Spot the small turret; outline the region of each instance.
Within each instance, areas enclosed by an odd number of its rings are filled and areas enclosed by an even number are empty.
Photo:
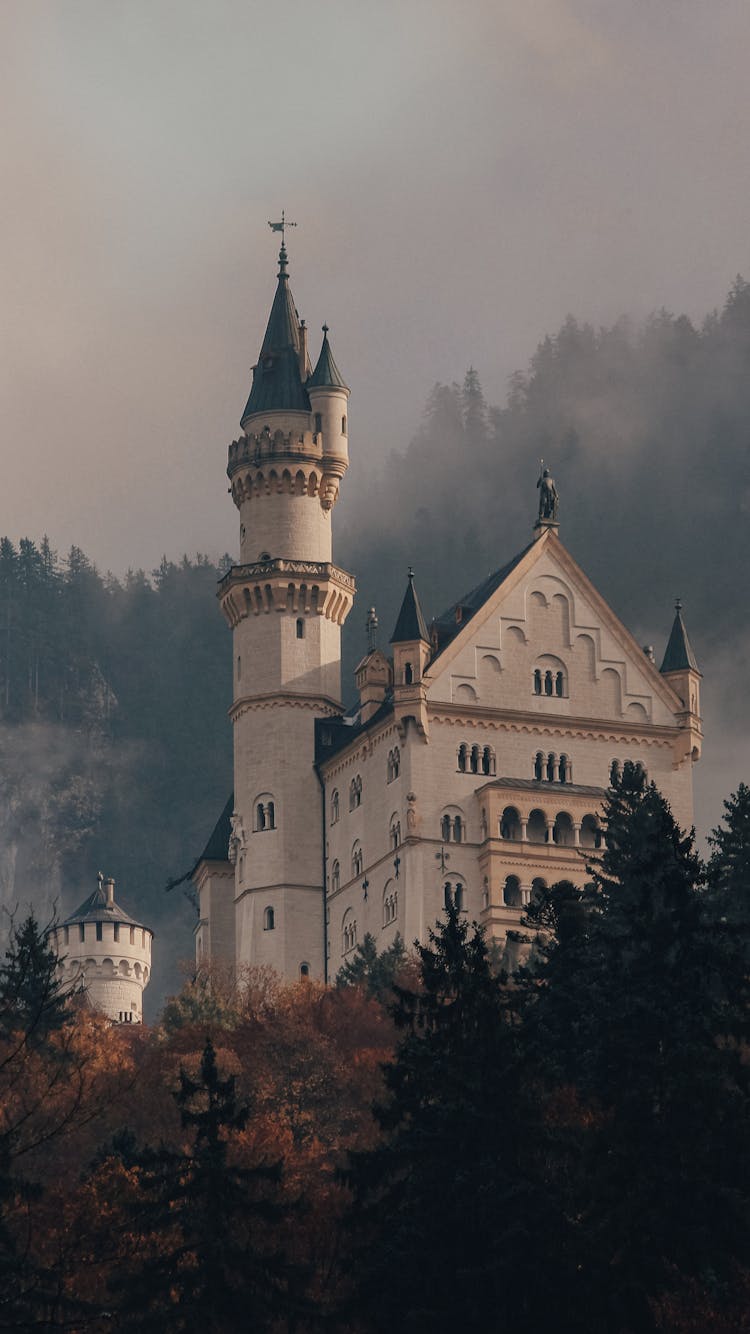
[[[391,641],[394,652],[394,705],[397,716],[403,718],[413,716],[421,732],[425,734],[427,726],[426,693],[422,681],[431,656],[430,638],[414,583],[414,571],[410,568],[408,572],[408,583]]]
[[[360,720],[365,725],[384,702],[393,681],[392,667],[387,657],[377,646],[377,633],[378,621],[374,607],[370,607],[366,623],[368,639],[368,652],[355,669],[355,681],[360,697]]]
[[[97,889],[51,934],[60,962],[60,969],[65,983],[74,989],[82,983],[91,1005],[115,1022],[142,1023],[142,993],[150,980],[153,931],[127,914],[114,900],[114,879],[105,877],[99,872]]]
[[[328,507],[334,504],[338,491],[339,481],[348,468],[348,424],[347,419],[349,391],[335,362],[328,338],[328,327],[325,323],[322,327],[323,341],[316,366],[306,385],[313,416],[313,436],[322,444],[324,477],[321,486],[321,503]]]
[[[700,707],[700,682],[702,678],[682,617],[682,604],[680,599],[675,600],[675,617],[660,671],[682,702],[683,708],[678,716],[687,733],[687,744],[693,759],[697,760],[701,754],[702,734]]]

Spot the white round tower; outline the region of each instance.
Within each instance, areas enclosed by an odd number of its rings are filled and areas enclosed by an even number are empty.
[[[50,933],[50,940],[54,942],[63,979],[71,990],[83,986],[92,1005],[115,1023],[142,1023],[142,993],[150,978],[153,932],[127,914],[114,900],[114,881],[100,876],[97,889],[61,924]]]
[[[222,609],[233,633],[235,798],[232,820],[236,963],[271,966],[287,976],[324,976],[324,891],[321,788],[315,769],[315,722],[340,711],[341,628],[353,602],[355,579],[332,562],[331,516],[348,463],[348,390],[334,360],[325,326],[320,356],[313,370],[308,355],[306,326],[300,321],[289,286],[286,249],[282,242],[276,293],[241,423],[243,435],[230,446],[227,472],[240,518],[240,563],[229,570],[218,586]]]

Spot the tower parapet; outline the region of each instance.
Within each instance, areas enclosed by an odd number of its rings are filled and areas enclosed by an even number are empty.
[[[59,926],[50,933],[50,940],[57,952],[63,982],[73,990],[83,986],[91,1004],[116,1023],[142,1023],[142,994],[150,979],[153,932],[125,912],[114,900],[114,880],[100,877],[97,889]]]

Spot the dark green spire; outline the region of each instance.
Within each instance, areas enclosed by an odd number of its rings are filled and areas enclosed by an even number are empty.
[[[348,390],[334,359],[328,339],[328,327],[325,323],[322,327],[324,336],[320,354],[315,368],[308,382],[308,387],[332,387]]]
[[[310,405],[300,370],[301,346],[300,321],[289,285],[286,248],[283,242],[279,255],[279,269],[277,286],[257,366],[253,370],[253,382],[249,398],[241,419],[242,423],[253,413],[287,409],[310,412]]]
[[[418,640],[430,643],[429,635],[414,584],[414,576],[413,571],[410,567],[408,574],[408,583],[395,628],[390,643],[412,642]]]
[[[681,613],[682,602],[678,598],[675,603],[676,614],[660,671],[666,673],[688,669],[698,672],[699,668],[685,628]]]

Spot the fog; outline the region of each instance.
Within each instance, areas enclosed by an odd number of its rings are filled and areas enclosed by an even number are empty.
[[[352,390],[350,433],[353,462],[336,515],[339,557],[361,580],[346,651],[352,661],[369,600],[377,600],[385,629],[409,560],[423,569],[426,610],[433,614],[528,540],[538,456],[550,456],[563,500],[563,539],[636,634],[663,649],[677,593],[705,673],[706,753],[699,770],[699,827],[716,823],[722,797],[750,770],[739,662],[747,661],[746,526],[742,392],[716,391],[733,422],[728,445],[718,449],[708,415],[683,454],[690,409],[667,424],[655,386],[618,396],[616,356],[604,392],[593,394],[587,377],[570,389],[564,433],[531,412],[521,432],[497,427],[495,464],[435,451],[426,501],[421,466],[408,449],[435,381],[449,384],[475,366],[488,401],[504,409],[510,379],[570,314],[598,329],[628,316],[635,331],[660,308],[686,314],[696,327],[723,302],[737,271],[749,276],[750,109],[745,88],[750,12],[743,0],[663,0],[659,6],[601,4],[591,0],[478,0],[468,8],[439,0],[317,1],[136,0],[104,6],[94,0],[8,0],[0,14],[0,245],[0,392],[3,438],[3,531],[15,538],[47,532],[59,550],[78,543],[103,570],[155,566],[163,553],[235,551],[238,521],[225,489],[226,446],[235,436],[273,292],[278,241],[266,224],[287,209],[292,289],[312,333],[327,319],[336,358]],[[366,522],[373,494],[381,498],[377,525]]]

